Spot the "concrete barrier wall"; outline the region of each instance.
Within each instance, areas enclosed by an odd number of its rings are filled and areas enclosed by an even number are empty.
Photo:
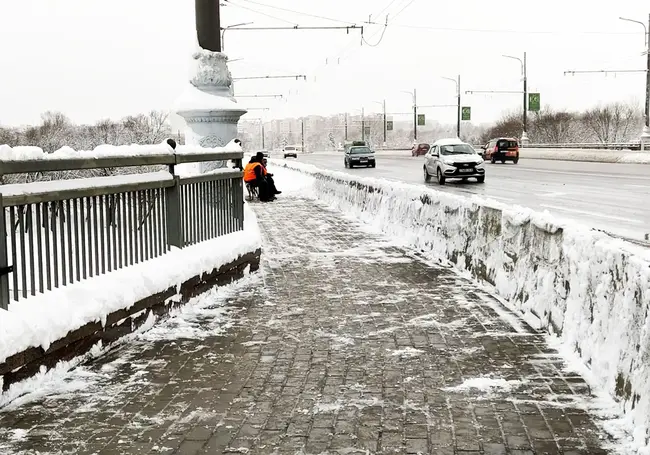
[[[617,400],[630,428],[637,428],[635,435],[637,445],[646,445],[650,422],[650,254],[647,250],[578,225],[563,224],[547,215],[478,198],[471,199],[429,189],[377,179],[357,178],[345,173],[321,170],[309,165],[284,162],[285,166],[314,176],[314,192],[318,198],[345,212],[355,215],[392,237],[403,239],[406,244],[432,257],[449,261],[482,282],[489,283],[508,304],[521,312],[528,321],[558,338],[565,349],[578,355],[584,367],[589,367],[591,380]]]

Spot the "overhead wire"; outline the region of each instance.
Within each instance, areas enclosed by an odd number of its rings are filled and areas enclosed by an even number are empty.
[[[380,16],[394,4],[397,0],[391,0],[380,12],[376,14],[376,16]]]
[[[381,32],[381,35],[377,43],[373,44],[369,43],[362,35],[362,41],[371,47],[377,47],[382,41],[384,37],[386,31],[389,25],[388,17],[387,15],[386,21],[383,28],[372,35],[371,34],[370,40],[376,36]],[[410,6],[415,2],[415,0],[411,0],[406,4],[392,17],[391,21],[396,19],[400,15]],[[354,49],[350,49],[345,52],[339,56],[339,57],[349,53]],[[388,5],[392,7],[393,2]],[[373,23],[371,24],[380,25],[377,23]]]
[[[337,19],[324,16],[301,12],[296,10],[266,4],[252,0],[240,0],[246,2],[269,8],[291,13],[304,16],[309,17],[330,21],[338,23],[348,24],[352,25],[355,22]],[[231,0],[223,0],[228,3]]]
[[[546,34],[550,35],[567,34],[607,35],[638,35],[638,33],[630,32],[619,32],[596,30],[589,31],[587,30],[574,30],[570,29],[556,30],[525,30],[503,29],[485,29],[463,28],[443,27],[423,26],[407,24],[392,24],[391,22],[390,27],[447,32],[453,32],[490,33],[528,34]],[[381,23],[375,22],[370,23],[374,25],[382,25]]]
[[[340,49],[332,58],[334,60],[339,60],[349,52],[351,47],[355,41],[351,41]],[[314,76],[314,82],[316,79],[316,75],[328,66],[329,56],[324,64],[319,64],[306,74]],[[382,35],[377,43],[373,44],[367,42],[363,36],[363,28],[362,30],[362,34],[360,42],[363,44],[364,42],[371,47],[377,47],[383,39],[387,26],[387,22],[381,30]],[[379,13],[380,14],[390,9],[394,5],[397,0],[391,0],[388,4],[381,9]],[[409,6],[415,1],[412,0],[396,14],[396,17],[404,11]],[[374,38],[379,32],[379,31],[371,36],[370,39]],[[244,0],[252,2],[254,0]]]
[[[298,24],[294,22],[271,15],[267,13],[262,12],[246,6],[240,5],[236,3],[233,3],[232,0],[227,0],[227,3],[231,6],[232,6],[253,12],[254,13],[279,21],[292,25],[297,26]]]

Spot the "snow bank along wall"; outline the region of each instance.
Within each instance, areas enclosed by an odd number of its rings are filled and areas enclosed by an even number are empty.
[[[13,271],[0,276],[0,381],[5,391],[12,384],[60,361],[77,357],[99,343],[103,345],[137,329],[213,286],[226,284],[259,267],[261,239],[254,216],[243,204],[242,171],[225,168],[197,175],[178,173],[179,165],[218,160],[241,160],[243,154],[239,146],[211,149],[163,145],[119,147],[104,146],[88,152],[76,152],[67,148],[51,154],[43,154],[41,149],[0,147],[0,173],[11,176],[40,172],[72,172],[75,177],[89,175],[88,170],[127,167],[145,172],[127,174],[0,185],[0,267],[13,264]],[[159,167],[141,169],[142,165]]]
[[[433,257],[447,259],[476,278],[493,286],[500,295],[540,328],[558,336],[565,345],[576,352],[591,371],[598,385],[617,399],[626,416],[637,429],[635,437],[646,445],[650,426],[650,319],[648,315],[650,304],[650,254],[647,250],[581,226],[560,223],[549,215],[477,198],[466,198],[422,187],[322,170],[309,165],[285,162],[284,166],[314,176],[314,192],[318,198],[373,225],[389,235],[405,239],[407,244]]]

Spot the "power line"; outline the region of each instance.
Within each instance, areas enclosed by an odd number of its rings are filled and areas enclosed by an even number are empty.
[[[420,30],[425,30],[447,32],[453,32],[490,33],[523,34],[546,34],[550,35],[565,34],[607,35],[619,35],[623,36],[628,35],[636,35],[635,33],[625,32],[591,31],[569,30],[554,31],[548,30],[524,30],[502,29],[482,29],[464,28],[442,27],[423,26],[398,24],[388,24],[392,27],[405,28]],[[372,25],[382,25],[375,22],[371,22]]]
[[[415,0],[411,0],[408,4],[403,7],[395,16],[394,19],[395,19],[405,10],[414,3]]]
[[[369,43],[363,36],[363,33],[361,36],[364,43],[371,47],[377,47],[382,41],[384,36],[387,29],[388,21],[388,16],[386,16],[386,21],[384,26],[382,30],[382,33],[378,41],[374,44]]]
[[[349,52],[351,46],[355,43],[351,41],[351,42],[341,48],[332,58],[332,60],[340,60],[340,58]],[[315,76],[328,66],[328,62],[330,59],[329,55],[324,65],[317,65],[309,72]],[[396,0],[391,0],[379,13],[374,15],[376,16],[388,10],[394,4]],[[382,30],[382,40],[386,29],[385,25]],[[362,44],[365,40],[362,32],[361,40]],[[376,33],[371,36],[371,40],[372,39],[379,33]],[[398,14],[402,12],[406,8],[402,8]],[[408,6],[415,0],[411,0]],[[368,21],[369,24],[373,22]],[[375,46],[379,44],[380,40]],[[251,0],[245,0],[248,1],[253,1]]]
[[[380,16],[382,14],[391,7],[396,0],[391,0],[385,8],[380,11],[380,12],[376,14],[376,16]]]
[[[289,21],[260,11],[245,6],[234,3],[233,4],[231,0],[228,0],[229,5],[246,10],[262,15],[275,20],[294,25],[297,23]]]
[[[377,43],[373,45],[373,44],[368,43],[368,41],[364,38],[362,33],[362,41],[371,47],[375,47],[379,45],[383,39],[386,31],[389,25],[388,18],[387,15],[386,21],[382,30],[381,29],[381,35]],[[391,20],[395,20],[400,15],[409,7],[415,2],[415,0],[411,0],[399,10]],[[371,39],[378,35],[380,31],[378,31],[372,35],[371,35],[370,39]],[[374,23],[372,23],[378,25],[380,24]]]
[[[265,7],[278,10],[292,13],[309,17],[321,19],[339,23],[354,24],[354,22],[341,20],[313,14],[298,11],[262,3],[252,0],[241,0],[243,1]],[[229,4],[230,0],[223,0]]]

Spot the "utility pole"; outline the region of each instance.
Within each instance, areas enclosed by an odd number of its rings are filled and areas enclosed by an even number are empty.
[[[528,105],[527,76],[527,55],[525,51],[523,55],[523,60],[515,56],[503,55],[503,57],[513,59],[519,61],[521,65],[521,69],[523,78],[523,130],[521,140],[522,145],[526,145],[530,142],[527,133],[527,109]]]
[[[345,135],[345,139],[343,140],[347,141],[348,139],[348,115],[346,111],[344,119]]]
[[[383,101],[383,146],[386,147],[387,141],[387,122],[386,107],[386,103],[384,99]]]
[[[458,75],[457,90],[457,101],[458,105],[457,106],[457,136],[460,140],[461,128],[461,94],[460,75]]]
[[[365,112],[363,107],[362,106],[361,115],[361,122],[362,136],[362,140],[365,141]]]
[[[382,106],[383,118],[383,146],[386,147],[387,139],[387,118],[386,107],[386,103],[385,99],[382,101],[375,101],[376,104],[380,104]]]
[[[414,89],[413,94],[413,103],[414,123],[414,142],[418,141],[417,140],[417,106],[416,89]]]
[[[304,118],[305,117],[301,118],[301,149],[302,153],[305,153],[304,132]]]
[[[646,43],[647,66],[646,81],[646,89],[645,112],[645,128],[644,135],[650,136],[650,13],[649,15]]]
[[[261,120],[261,136],[262,148],[264,151],[265,147],[265,129],[264,122],[265,121]]]
[[[448,77],[441,77],[444,79],[452,81],[456,84],[457,108],[457,136],[460,140],[461,118],[461,106],[460,75],[458,75],[456,79]]]
[[[523,120],[522,145],[527,145],[529,141],[527,133],[527,104],[528,100],[527,83],[527,59],[526,52],[524,52],[523,59],[523,92],[524,90],[523,99]]]

